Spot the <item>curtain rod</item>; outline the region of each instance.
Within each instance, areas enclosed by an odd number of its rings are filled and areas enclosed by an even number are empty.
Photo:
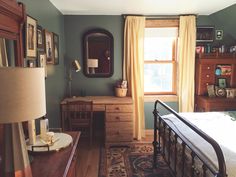
[[[124,14],[122,15],[124,19],[125,18],[128,16],[142,16],[147,18],[148,19],[178,19],[181,17],[179,16],[184,16],[193,15],[197,17],[199,15],[195,14],[187,14],[173,15],[147,15],[133,14]]]

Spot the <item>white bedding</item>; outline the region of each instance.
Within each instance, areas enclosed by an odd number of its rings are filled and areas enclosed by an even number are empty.
[[[181,113],[180,115],[192,123],[199,128],[218,142],[223,152],[225,158],[228,177],[236,177],[236,121],[232,120],[228,113],[218,112],[206,112],[202,113]],[[167,120],[170,124],[174,122],[175,127],[186,137],[191,140],[192,144],[197,148],[203,152],[216,166],[218,166],[217,161],[216,155],[212,147],[205,141],[199,136],[191,130],[179,120],[173,116],[167,115],[169,116],[165,116],[165,120]]]

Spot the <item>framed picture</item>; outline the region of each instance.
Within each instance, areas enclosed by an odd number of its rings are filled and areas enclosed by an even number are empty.
[[[221,88],[226,88],[226,79],[224,78],[219,78],[218,81],[218,86]]]
[[[37,44],[37,40],[36,42],[37,38],[36,34],[37,28],[37,21],[33,18],[29,16],[27,16],[26,25],[26,57],[36,58],[37,53],[36,52]]]
[[[201,27],[197,27],[197,34],[196,38],[197,37],[196,41],[199,42],[213,42],[214,38],[214,27],[209,27],[203,26]]]
[[[211,97],[216,97],[215,92],[215,85],[207,85],[208,96]]]
[[[45,46],[44,48],[45,45],[43,32],[43,28],[42,27],[38,25],[37,28],[37,46],[38,50],[43,51],[45,50]]]
[[[46,30],[44,30],[45,37],[45,41],[46,57],[46,63],[49,64],[54,64],[55,60],[54,62],[54,54],[53,50],[54,52],[53,37],[53,33]]]
[[[0,39],[0,67],[4,66],[8,66],[8,61],[6,48],[6,44],[5,39],[1,38]]]
[[[216,30],[215,33],[215,39],[218,40],[222,40],[223,38],[223,30]]]
[[[43,67],[45,71],[45,79],[47,76],[47,70],[46,66],[47,68],[46,61],[46,53],[41,51],[39,51],[38,54],[38,67]]]
[[[53,37],[54,51],[54,64],[59,64],[59,36],[55,33],[53,33]]]

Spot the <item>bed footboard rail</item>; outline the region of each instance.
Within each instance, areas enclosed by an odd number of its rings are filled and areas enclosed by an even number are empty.
[[[153,157],[153,166],[155,169],[157,164],[156,156],[160,153],[164,156],[167,163],[170,166],[170,149],[173,143],[174,151],[174,156],[172,160],[174,165],[171,169],[175,176],[177,172],[177,139],[181,140],[182,151],[182,155],[181,163],[182,161],[181,170],[181,176],[184,177],[185,169],[185,151],[187,147],[191,152],[191,171],[190,173],[192,177],[194,177],[196,172],[195,159],[197,158],[201,161],[202,165],[202,173],[204,177],[207,177],[206,173],[208,169],[212,173],[214,177],[226,177],[226,167],[223,153],[218,143],[190,122],[183,118],[176,112],[160,100],[156,100],[154,105],[154,109],[153,113],[154,117],[154,137],[153,146],[154,150]],[[164,108],[168,113],[172,114],[192,130],[200,136],[213,147],[214,151],[215,151],[218,162],[218,169],[215,168],[203,154],[199,152],[186,137],[182,136],[181,132],[175,129],[171,128],[163,117],[158,111],[157,107]],[[161,130],[161,126],[163,127],[164,131]],[[171,140],[171,134],[174,135]]]

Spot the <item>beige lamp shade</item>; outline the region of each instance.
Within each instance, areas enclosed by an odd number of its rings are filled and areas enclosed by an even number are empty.
[[[45,87],[45,79],[44,68],[30,68],[8,67],[2,67],[0,70],[0,123],[13,123],[31,120],[39,118],[46,114],[46,110]]]
[[[92,68],[97,68],[98,66],[98,59],[88,59],[87,62],[87,67]]]

